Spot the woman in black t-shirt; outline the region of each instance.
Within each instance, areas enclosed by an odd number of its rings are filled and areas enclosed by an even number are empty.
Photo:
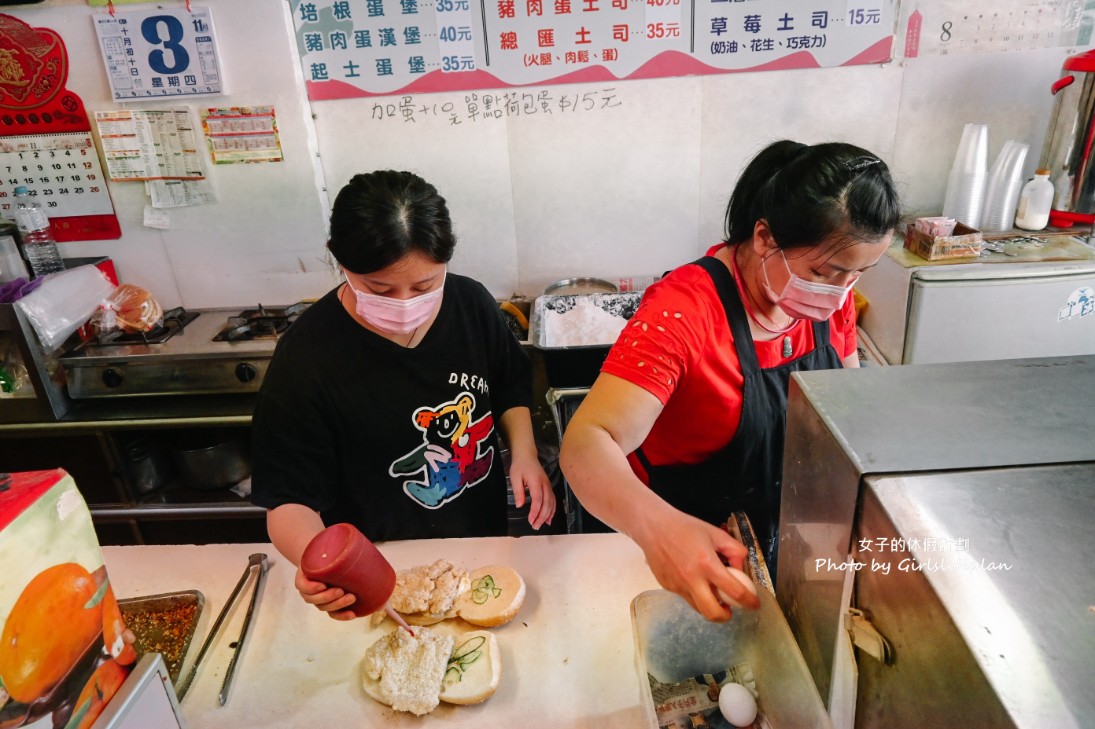
[[[556,506],[551,484],[538,459],[530,419],[531,383],[529,360],[503,320],[493,297],[477,281],[446,271],[455,243],[446,203],[433,186],[410,172],[382,171],[356,175],[337,196],[331,216],[328,247],[347,279],[307,309],[280,339],[262,385],[252,423],[253,453],[252,502],[267,508],[267,529],[276,548],[296,566],[308,542],[327,525],[350,521],[372,540],[506,535],[507,529],[507,491],[498,433],[503,435],[511,456],[509,475],[518,508],[529,502],[529,524],[535,529],[551,521]],[[353,596],[306,579],[298,568],[296,586],[306,601],[337,618],[348,619]]]

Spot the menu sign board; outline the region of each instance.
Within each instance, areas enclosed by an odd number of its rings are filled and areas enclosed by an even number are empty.
[[[493,88],[554,83],[591,82],[757,70],[822,67],[883,62],[891,58],[896,0],[504,0],[318,0],[290,0],[309,98],[318,99]]]

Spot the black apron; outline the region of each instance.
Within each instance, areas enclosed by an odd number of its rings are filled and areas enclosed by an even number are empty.
[[[716,525],[726,522],[735,511],[745,510],[752,524],[774,580],[778,541],[779,513],[789,379],[791,372],[842,368],[841,360],[831,343],[828,322],[813,322],[814,350],[779,367],[763,369],[759,366],[747,316],[732,275],[721,260],[708,256],[696,261],[712,278],[726,314],[744,378],[741,417],[736,434],[727,445],[701,463],[653,466],[639,448],[635,454],[647,472],[650,488],[675,508]]]

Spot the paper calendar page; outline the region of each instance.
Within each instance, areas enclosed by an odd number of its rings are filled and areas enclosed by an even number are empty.
[[[0,211],[5,217],[13,218],[14,191],[17,186],[25,186],[33,197],[40,203],[49,219],[93,215],[113,215],[114,211],[90,131],[0,137]]]

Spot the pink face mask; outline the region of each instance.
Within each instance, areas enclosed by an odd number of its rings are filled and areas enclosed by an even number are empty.
[[[433,291],[408,299],[398,299],[361,292],[355,289],[347,279],[347,284],[356,297],[355,310],[362,318],[383,331],[393,334],[407,334],[417,329],[432,315],[444,290],[444,281]]]
[[[854,281],[846,287],[835,286],[807,281],[792,273],[781,249],[780,254],[789,275],[789,279],[782,292],[777,295],[771,287],[766,270],[762,261],[762,269],[765,279],[765,289],[769,299],[792,317],[814,321],[825,321],[838,309],[842,306],[855,283]]]

